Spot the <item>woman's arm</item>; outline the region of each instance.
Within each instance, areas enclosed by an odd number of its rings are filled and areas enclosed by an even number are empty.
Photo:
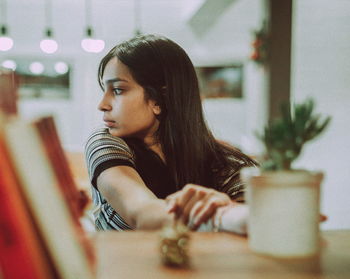
[[[166,212],[164,200],[160,200],[149,190],[136,170],[134,153],[123,139],[111,135],[105,127],[94,131],[88,138],[85,148],[85,154],[90,180],[92,184],[127,223],[130,227],[138,229],[153,229],[160,228],[167,220],[171,219],[171,215]]]
[[[126,166],[115,166],[105,170],[97,177],[97,187],[107,201],[130,226],[136,229],[156,229],[161,228],[164,223],[169,222],[173,219],[173,215],[167,212],[165,201],[157,198],[147,187],[134,168]]]

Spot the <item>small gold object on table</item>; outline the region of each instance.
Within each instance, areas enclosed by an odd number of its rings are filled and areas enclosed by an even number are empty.
[[[189,229],[185,225],[178,221],[176,221],[172,224],[164,226],[161,232],[161,241],[160,245],[161,259],[163,264],[174,267],[187,267],[189,264],[188,248],[189,240]]]

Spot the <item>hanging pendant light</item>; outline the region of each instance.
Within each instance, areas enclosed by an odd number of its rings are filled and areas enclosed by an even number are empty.
[[[10,59],[3,61],[1,65],[4,68],[9,69],[13,71],[15,71],[17,66],[16,62],[13,60]]]
[[[13,46],[13,42],[12,38],[8,37],[7,34],[7,29],[5,25],[2,25],[0,28],[0,51],[6,51],[10,50]]]
[[[93,34],[93,31],[91,27],[87,27],[86,30],[86,36],[81,42],[81,47],[87,52],[97,53],[101,52],[104,48],[105,46],[105,42],[102,40],[97,39],[93,39],[92,32]]]
[[[47,28],[45,34],[46,34],[46,38],[42,40],[41,39],[40,46],[41,50],[46,53],[51,54],[56,52],[58,48],[58,46],[57,42],[53,39],[52,38],[52,30],[49,28]]]
[[[134,0],[134,36],[138,36],[142,34],[141,27],[141,4],[139,0]]]
[[[101,52],[104,48],[106,43],[102,40],[93,38],[93,29],[90,24],[91,12],[90,6],[91,4],[90,0],[86,0],[85,2],[85,6],[86,24],[87,25],[86,30],[85,37],[81,42],[81,47],[87,52],[93,53],[97,53]]]
[[[41,50],[46,53],[51,54],[56,52],[58,48],[58,44],[57,43],[53,38],[53,32],[51,27],[51,0],[46,0],[45,13],[46,19],[46,23],[47,27],[45,31],[45,37],[42,41],[41,39],[40,46]]]
[[[12,38],[7,35],[7,28],[5,23],[6,21],[6,4],[5,0],[3,0],[2,3],[2,9],[1,7],[2,13],[2,18],[4,23],[1,25],[0,26],[0,51],[6,51],[10,50],[13,46],[14,44]]]

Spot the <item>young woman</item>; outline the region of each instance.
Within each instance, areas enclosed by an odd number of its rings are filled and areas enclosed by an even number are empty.
[[[116,46],[101,60],[98,71],[98,80],[104,93],[98,107],[103,113],[103,118],[106,127],[95,131],[89,138],[86,145],[86,158],[90,177],[93,187],[93,197],[98,209],[96,213],[96,227],[101,230],[112,229],[120,230],[131,229],[155,229],[172,219],[174,214],[194,230],[217,215],[224,208],[235,208],[235,201],[243,198],[244,187],[239,178],[239,172],[242,167],[256,165],[254,161],[239,151],[217,141],[209,130],[204,119],[196,74],[193,65],[185,51],[179,45],[164,37],[146,34],[124,42]],[[233,215],[235,210],[230,210]]]

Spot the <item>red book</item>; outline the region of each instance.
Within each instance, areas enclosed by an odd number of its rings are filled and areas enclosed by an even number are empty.
[[[92,251],[87,248],[85,235],[75,219],[71,209],[67,202],[61,183],[55,171],[60,165],[53,164],[47,155],[46,148],[35,124],[27,122],[22,119],[11,119],[13,120],[0,126],[0,131],[2,127],[4,137],[4,141],[6,145],[23,192],[31,212],[39,230],[46,248],[51,256],[60,279],[73,279],[80,278],[89,279],[94,277],[94,269],[89,252]]]
[[[0,262],[2,274],[4,279],[45,279],[56,278],[50,259],[30,212],[25,199],[21,191],[19,182],[14,171],[11,160],[3,141],[3,135],[0,133],[0,195],[1,199],[0,206]]]
[[[93,265],[95,262],[93,247],[87,238],[80,223],[79,218],[83,215],[83,211],[88,201],[86,197],[82,195],[75,182],[59,138],[53,117],[49,116],[47,117],[42,117],[35,121],[33,123],[37,130],[47,156],[50,162],[62,193],[65,198],[73,219],[77,226],[78,234],[82,237],[81,241],[91,263]]]
[[[62,192],[65,197],[74,219],[77,222],[82,215],[83,209],[80,205],[80,193],[76,185],[71,172],[58,136],[54,121],[52,117],[43,117],[33,122],[33,123],[37,129],[43,144],[46,153],[50,161],[57,180],[59,181],[59,185],[61,188]]]

